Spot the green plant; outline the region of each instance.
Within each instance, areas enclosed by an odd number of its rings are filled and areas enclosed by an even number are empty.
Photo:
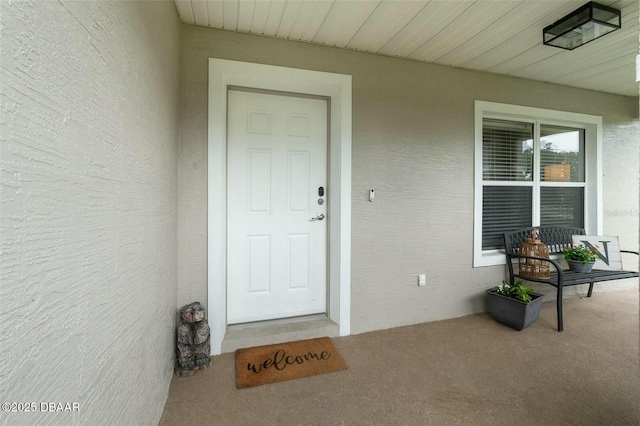
[[[582,245],[577,246],[573,246],[564,250],[563,251],[563,255],[566,260],[574,260],[586,264],[596,261],[598,257],[597,254],[598,253],[597,248],[593,247],[586,247]]]
[[[498,286],[496,292],[499,294],[521,301],[527,303],[533,299],[529,293],[534,292],[534,289],[529,287],[524,286],[522,282],[519,281],[512,285],[503,280],[502,284]]]

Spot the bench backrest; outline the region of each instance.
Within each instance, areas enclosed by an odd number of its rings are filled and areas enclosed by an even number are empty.
[[[551,254],[561,253],[564,249],[572,246],[572,235],[585,235],[585,231],[583,228],[563,227],[536,227],[538,230],[538,237],[542,242],[548,246]],[[517,253],[521,244],[531,237],[533,228],[531,227],[504,233],[504,245],[507,253]]]

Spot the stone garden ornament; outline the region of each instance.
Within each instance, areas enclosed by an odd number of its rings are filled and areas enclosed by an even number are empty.
[[[206,368],[211,364],[210,351],[210,328],[206,320],[205,309],[198,301],[184,306],[180,309],[180,323],[177,329],[177,340],[176,363],[175,371],[178,376],[189,376],[194,374],[196,370]]]

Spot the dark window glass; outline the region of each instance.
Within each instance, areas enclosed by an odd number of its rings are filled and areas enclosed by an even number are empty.
[[[532,216],[531,212],[532,204],[532,188],[519,186],[485,186],[483,189],[483,214],[482,237],[482,249],[485,250],[503,248],[503,240],[502,233],[531,226],[532,222]]]
[[[584,188],[541,187],[540,192],[540,202],[541,226],[564,226],[584,228]]]

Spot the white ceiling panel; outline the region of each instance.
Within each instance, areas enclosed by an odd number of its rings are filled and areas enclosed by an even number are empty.
[[[634,60],[633,56],[625,55],[624,52],[638,47],[638,39],[630,33],[614,33],[608,36],[612,38],[606,41],[602,38],[603,44],[593,43],[583,46],[584,50],[578,49],[571,52],[571,61],[567,61],[564,55],[555,55],[538,62],[513,71],[512,75],[527,78],[536,78],[546,81],[553,80],[565,84],[570,80],[566,80],[564,76],[582,76],[596,72],[603,65],[611,66],[611,61],[628,60]],[[639,24],[635,23],[636,30]]]
[[[253,20],[256,5],[256,1],[252,0],[248,0],[240,3],[237,11],[238,15],[237,20],[237,31],[244,32],[250,32]]]
[[[615,61],[618,63],[610,62],[612,63],[606,62],[595,68],[589,70],[582,76],[566,76],[566,78],[561,78],[558,80],[562,82],[566,81],[566,84],[579,84],[586,80],[592,80],[595,84],[614,83],[618,81],[623,81],[626,77],[628,82],[633,79],[624,72],[624,65],[635,65],[635,58],[622,58],[621,60]]]
[[[224,14],[223,9],[223,1],[206,1],[207,7],[208,26],[218,28],[222,28],[224,24],[223,19]]]
[[[622,10],[623,25],[621,29],[572,51],[542,45],[542,29],[584,4],[585,0],[289,0],[175,0],[180,19],[185,23],[292,40],[308,42],[391,56],[543,81],[630,96],[637,96],[639,92],[635,76],[635,57],[638,52],[638,0],[601,0],[597,2]]]
[[[195,21],[190,0],[175,0],[179,16],[182,22],[190,24],[195,24]]]
[[[207,5],[206,1],[200,0],[191,1],[191,5],[195,22],[196,25],[203,26],[208,26],[209,24]]]
[[[449,53],[438,59],[439,63],[455,66],[460,66],[471,61],[470,59],[482,58],[484,54],[493,51],[498,52],[502,50],[499,47],[502,43],[515,37],[524,30],[522,24],[524,19],[534,22],[542,21],[550,12],[554,16],[563,16],[562,12],[558,12],[559,5],[555,4],[550,5],[543,1],[535,1],[530,3],[529,8],[521,7],[515,7],[495,22],[466,41],[454,47]],[[569,6],[568,11],[578,8],[580,0],[573,2],[573,5]],[[550,6],[552,9],[556,6],[556,9],[550,11]],[[491,58],[487,58],[486,61],[491,61]]]
[[[264,35],[264,33],[271,6],[270,2],[261,1],[257,1],[254,6],[253,21],[251,25],[251,30],[248,32],[255,34]]]
[[[293,2],[288,4],[284,11],[280,25],[276,34],[276,36],[280,38],[284,38],[288,39],[298,19],[303,3],[304,2]]]
[[[426,43],[446,27],[450,21],[454,19],[473,4],[469,2],[455,1],[451,2],[437,1],[432,1],[424,8],[405,26],[398,31],[381,49],[376,52],[381,54],[406,58]]]
[[[394,0],[384,0],[376,9],[365,23],[352,38],[347,47],[352,49],[356,49],[368,52],[378,52],[397,32],[399,28],[404,28],[428,3],[428,1],[421,1],[401,2]]]
[[[314,38],[325,21],[334,3],[327,1],[318,1],[310,2],[306,1],[303,5],[299,14],[298,21],[294,27],[290,37],[291,40],[295,40],[311,42]],[[298,25],[304,22],[304,26]]]
[[[281,24],[285,9],[288,3],[284,2],[279,1],[275,2],[270,2],[270,8],[263,34],[267,36],[276,36]]]
[[[231,31],[236,31],[238,28],[238,20],[239,2],[229,1],[224,0],[226,1],[222,1],[223,21],[224,28]]]
[[[556,10],[556,13],[547,15],[535,23],[527,22],[528,10],[519,16],[517,20],[520,24],[521,30],[516,34],[506,38],[503,37],[503,42],[490,51],[474,58],[467,62],[463,63],[462,67],[467,67],[487,71],[493,67],[498,67],[511,61],[516,59],[522,55],[527,56],[527,52],[538,46],[544,47],[544,50],[549,56],[565,52],[561,49],[542,45],[542,31],[544,27],[570,12],[580,6],[582,2],[574,2],[570,4],[563,3],[562,7]]]
[[[635,6],[627,9],[635,13],[635,20],[629,12],[623,15],[623,26],[627,31],[617,31],[574,50],[565,52],[561,49],[552,48],[541,44],[537,44],[516,56],[496,66],[487,68],[486,71],[502,74],[533,77],[540,78],[537,73],[556,66],[561,62],[566,62],[568,67],[577,66],[581,67],[594,66],[604,61],[602,55],[612,51],[618,51],[623,52],[622,46],[619,45],[621,38],[627,36],[635,36],[636,48],[638,39],[637,26],[637,2]],[[530,72],[529,68],[534,68]]]
[[[444,29],[408,57],[427,62],[436,62],[454,48],[463,44],[491,26],[502,17],[523,2],[513,1],[503,1],[501,2],[492,2],[485,4],[478,2],[474,3],[460,15],[448,24]]]
[[[376,9],[380,3],[379,1],[370,1],[360,2],[358,7],[353,7],[352,2],[334,2],[332,7],[327,16],[325,21],[312,41],[321,44],[339,47],[345,47],[353,37],[365,23],[369,17]]]

